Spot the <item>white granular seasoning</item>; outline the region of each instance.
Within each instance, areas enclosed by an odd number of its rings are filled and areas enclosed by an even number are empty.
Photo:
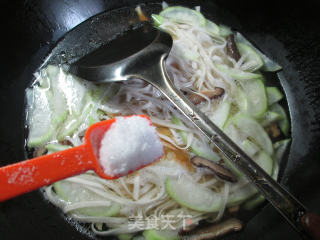
[[[111,126],[109,130],[105,134],[101,142],[101,146],[99,152],[100,163],[105,173],[110,176],[122,176],[127,174],[132,171],[139,169],[140,167],[152,162],[160,157],[164,154],[163,146],[157,134],[155,127],[151,126],[149,121],[145,118],[138,116],[134,116],[126,118],[122,117],[117,117],[116,121]]]

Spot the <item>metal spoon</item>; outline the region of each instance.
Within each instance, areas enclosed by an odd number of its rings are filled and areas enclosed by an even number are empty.
[[[177,89],[169,78],[165,68],[165,60],[172,47],[172,39],[170,35],[153,27],[149,22],[134,30],[129,31],[118,38],[101,47],[72,64],[69,69],[70,73],[89,81],[100,83],[124,81],[136,78],[142,79],[151,84],[162,92],[173,104],[180,111],[207,137],[209,141],[213,142],[225,155],[260,191],[265,197],[281,214],[301,236],[307,237],[307,231],[320,239],[320,234],[312,224],[307,224],[305,219],[311,219],[312,213],[309,213],[303,205],[273,179],[262,169],[225,134],[199,110]],[[316,218],[320,224],[319,218],[316,215]]]

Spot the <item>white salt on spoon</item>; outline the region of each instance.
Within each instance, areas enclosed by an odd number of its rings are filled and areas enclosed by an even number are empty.
[[[147,165],[159,158],[164,154],[163,146],[157,134],[155,127],[151,125],[148,119],[138,116],[132,116],[127,118],[123,117],[117,117],[115,122],[111,126],[109,130],[105,133],[101,141],[101,145],[99,151],[99,161],[104,171],[104,173],[112,177],[115,176],[122,176],[139,169],[146,165]]]

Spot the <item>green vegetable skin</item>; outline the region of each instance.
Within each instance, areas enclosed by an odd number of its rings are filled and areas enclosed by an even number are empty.
[[[191,181],[186,178],[177,179],[168,177],[165,182],[165,185],[168,195],[180,204],[191,209],[203,212],[215,212],[219,210],[221,205],[221,197],[217,194],[207,188],[202,187],[198,184]]]
[[[274,72],[278,71],[282,69],[281,66],[272,60],[258,49],[251,44],[251,42],[246,39],[241,33],[237,32],[236,32],[235,36],[236,42],[241,43],[247,44],[249,46],[260,56],[264,64],[263,65],[261,68],[261,70],[268,72]]]
[[[121,234],[117,236],[119,240],[131,240],[133,236],[133,234]]]
[[[222,205],[222,200],[220,195],[214,192],[207,188],[202,187],[197,184],[186,178],[179,179],[171,178],[167,178],[165,184],[166,190],[171,198],[172,198],[180,204],[191,209],[203,212],[218,212]],[[227,206],[231,206],[238,205],[242,203],[249,198],[253,196],[258,192],[256,188],[251,184],[247,184],[239,189],[235,192],[231,193],[228,199]],[[267,173],[271,174],[273,166],[273,161],[264,151],[260,151],[255,159],[258,165],[264,169]]]
[[[206,23],[205,28],[209,34],[213,37],[215,37],[219,36],[220,32],[220,27],[213,22],[209,20],[206,20]]]
[[[99,201],[104,200],[96,194],[87,189],[80,184],[73,183],[65,180],[54,182],[53,186],[56,193],[60,197],[64,200],[73,204],[82,201]],[[113,216],[119,213],[120,209],[120,205],[112,202],[110,207],[88,207],[79,209],[75,211],[76,213],[91,216],[103,216],[107,217]],[[71,147],[55,143],[46,145],[46,147],[49,151],[54,152],[64,150]]]
[[[218,127],[222,129],[228,118],[230,111],[231,106],[231,102],[228,100],[223,101],[225,102],[220,103],[214,112],[208,116],[211,121],[215,123]]]
[[[255,143],[261,147],[263,149],[270,155],[274,154],[273,153],[273,148],[272,143],[268,135],[262,127],[256,120],[245,114],[241,113],[240,113],[233,118],[232,123],[239,129],[244,132],[253,139]]]
[[[57,143],[52,143],[47,145],[46,144],[46,149],[51,152],[54,152],[66,150],[67,149],[72,147],[70,146],[64,145]]]
[[[280,163],[285,153],[288,148],[291,141],[291,139],[283,139],[285,140],[281,140],[273,144],[275,150],[274,157],[274,165],[273,169],[272,174],[271,174],[274,179],[277,180],[279,168]],[[253,209],[264,202],[265,200],[264,196],[263,196],[260,194],[255,197],[249,200],[244,204],[244,208],[247,210],[251,210]]]
[[[191,9],[179,6],[174,6],[176,7],[169,7],[160,12],[160,14],[159,14],[161,17],[169,19],[171,21],[181,23],[196,23],[200,26],[204,26],[206,24],[206,20],[203,15],[199,12]]]
[[[78,184],[62,180],[53,184],[55,190],[58,195],[63,199],[68,202],[72,203],[76,203],[82,201],[99,201],[103,200],[96,194]],[[108,217],[113,216],[119,213],[120,209],[120,205],[116,203],[111,203],[111,206],[107,207],[88,207],[75,210],[76,213],[91,216],[103,216]]]
[[[58,67],[49,65],[47,68],[42,70],[42,77],[39,81],[41,87],[36,87],[32,90],[26,90],[31,91],[35,94],[42,92],[40,90],[42,86],[46,91],[46,95],[42,97],[42,102],[33,104],[36,106],[42,106],[42,109],[38,109],[38,112],[42,112],[45,105],[48,112],[46,118],[41,118],[41,121],[36,122],[36,126],[34,128],[30,128],[29,135],[31,136],[28,140],[28,147],[37,147],[42,145],[51,140],[54,140],[54,134],[57,130],[62,122],[67,118],[68,114],[67,99],[65,93],[62,89],[72,86],[76,85],[77,89],[81,88],[79,83],[75,84],[72,79],[69,79],[65,73]],[[35,138],[31,137],[37,132],[37,129],[45,129],[46,133],[41,137]],[[51,123],[49,127],[44,126],[47,122]],[[84,87],[82,87],[82,91],[84,91]],[[39,98],[35,98],[36,101]]]
[[[201,144],[201,143],[199,140],[195,139],[194,140],[190,147],[192,152],[193,152],[197,155],[210,160],[214,161],[218,161],[220,160],[220,156],[209,147],[205,145]],[[177,117],[174,115],[173,114],[171,121],[175,124],[181,126],[183,126],[183,124],[181,120]],[[186,133],[183,131],[179,131],[179,133],[185,143],[187,143],[187,133]]]
[[[263,127],[267,126],[282,119],[282,117],[279,113],[270,111],[268,111],[264,113],[258,120]]]
[[[290,127],[289,120],[285,111],[283,107],[277,103],[275,103],[270,106],[270,110],[275,112],[279,114],[281,117],[281,119],[278,124],[279,124],[279,126],[284,135],[287,136],[289,135],[289,129]]]
[[[77,79],[66,73],[58,67],[49,65],[47,68],[42,70],[42,77],[39,81],[40,87],[37,86],[32,89],[27,89],[26,93],[28,101],[29,116],[35,115],[37,118],[36,120],[28,119],[29,125],[29,132],[28,147],[39,147],[50,141],[63,140],[68,136],[72,136],[82,124],[90,125],[98,120],[99,112],[94,106],[104,102],[117,93],[119,86],[114,84],[101,86],[98,88],[92,85],[85,85]]]
[[[26,89],[26,95],[28,102],[28,120],[27,118],[29,128],[28,147],[34,147],[42,145],[52,139],[56,126],[58,122],[53,120],[52,106],[51,106],[52,94],[50,90],[44,86],[49,85],[48,81],[48,77],[41,81],[43,82],[41,86],[36,86],[32,89]],[[43,120],[40,123],[39,119]],[[41,125],[41,127],[38,126]]]
[[[259,117],[261,116],[267,111],[268,107],[267,97],[265,87],[263,82],[261,78],[256,78],[258,79],[252,79],[241,82],[242,87],[243,85],[243,90],[246,96],[247,100],[247,107],[246,112],[251,116],[255,117]]]
[[[214,64],[217,69],[221,72],[226,74],[237,80],[244,80],[259,79],[261,76],[261,74],[248,72],[238,69],[232,68],[224,64],[219,63],[215,62]]]
[[[268,100],[268,102],[269,106],[273,104],[274,103],[279,102],[282,98],[283,100],[283,95],[280,90],[276,87],[267,87],[266,89]]]
[[[250,62],[253,64],[250,68],[256,70],[261,68],[264,64],[264,63],[260,55],[250,46],[244,43],[238,42],[237,41],[236,45],[239,52],[241,56],[247,56],[246,58],[246,62]],[[250,72],[250,69],[249,70]]]

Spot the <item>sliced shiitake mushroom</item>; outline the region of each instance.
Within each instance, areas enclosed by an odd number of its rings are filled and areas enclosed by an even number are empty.
[[[183,234],[188,234],[181,237],[182,240],[200,240],[213,239],[219,237],[220,237],[229,233],[239,231],[242,229],[243,225],[240,220],[239,220],[235,218],[231,218],[220,223],[213,225],[201,228],[198,228],[190,232]]]
[[[237,178],[236,177],[231,171],[224,167],[220,165],[219,164],[199,156],[194,156],[196,157],[191,158],[191,163],[196,166],[199,167],[204,167],[210,169],[219,179],[230,182],[234,183],[237,182]]]
[[[228,35],[226,39],[227,41],[227,48],[226,46],[227,52],[226,50],[227,55],[234,59],[236,61],[238,61],[239,60],[241,56],[239,52],[235,42],[234,36],[235,35],[232,34]]]
[[[210,90],[199,92],[210,99],[213,99],[222,96],[224,93],[225,92],[223,88],[217,87],[216,87],[212,90]],[[199,95],[195,93],[189,95],[189,98],[192,103],[196,105],[206,100],[205,99],[205,98],[200,95]]]

